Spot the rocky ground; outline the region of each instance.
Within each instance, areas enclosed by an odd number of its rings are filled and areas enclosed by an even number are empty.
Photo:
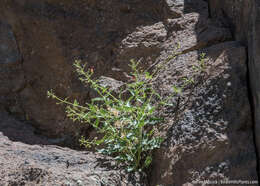
[[[121,1],[117,0],[107,1],[52,1],[15,0],[11,2],[2,0],[0,7],[0,104],[0,185],[146,185],[183,186],[196,185],[194,181],[215,180],[237,180],[254,181],[258,179],[256,169],[256,153],[253,135],[253,115],[250,107],[246,48],[241,42],[237,42],[231,29],[223,21],[210,18],[207,2],[202,0],[191,1],[185,0],[143,0]],[[161,149],[154,153],[154,162],[143,183],[139,175],[132,176],[114,167],[111,159],[93,153],[73,150],[55,145],[71,145],[74,137],[82,134],[93,135],[90,128],[77,126],[64,117],[63,108],[56,106],[54,102],[46,99],[46,92],[52,88],[62,97],[70,96],[84,102],[95,95],[90,88],[82,86],[77,80],[72,68],[72,61],[78,58],[87,62],[94,68],[96,77],[102,75],[105,83],[117,84],[127,80],[128,63],[131,58],[141,59],[143,68],[164,64],[165,68],[160,71],[154,79],[153,84],[163,96],[170,94],[173,86],[181,87],[188,80],[194,80],[183,88],[182,93],[171,101],[177,104],[175,108],[168,108],[159,112],[166,117],[166,122],[160,126],[166,138]],[[206,53],[206,59],[201,63],[201,53]],[[178,52],[176,58],[171,57]]]
[[[0,128],[1,128],[0,137],[0,164],[1,168],[0,173],[0,185],[7,186],[36,186],[34,185],[51,186],[57,185],[66,186],[82,186],[89,185],[93,186],[108,185],[146,185],[140,181],[140,177],[137,175],[128,176],[127,173],[119,169],[115,168],[115,162],[110,158],[98,155],[90,152],[78,151],[72,150],[68,148],[61,147],[54,145],[57,141],[49,139],[45,137],[36,135],[34,130],[30,125],[22,123],[14,119],[8,114],[1,113]]]

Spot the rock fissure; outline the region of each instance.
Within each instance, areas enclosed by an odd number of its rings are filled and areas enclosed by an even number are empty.
[[[250,86],[250,81],[249,72],[247,72],[248,76],[247,78],[248,90],[249,99],[250,105],[252,111],[251,115],[252,113],[252,118],[255,118],[254,104],[253,95],[251,91],[252,91],[252,88]],[[254,126],[257,124],[255,120],[253,120],[253,125],[252,129],[253,133],[253,140],[255,148],[256,157],[258,157],[260,157],[259,150],[260,150],[257,145],[257,140],[256,136],[257,134],[257,130],[256,132]],[[260,181],[259,178],[260,180],[260,173],[259,162],[260,164],[259,158],[257,160],[257,167],[258,181]],[[248,60],[247,59],[247,63],[248,65]],[[248,56],[248,52],[247,50],[247,54]],[[250,68],[248,66],[246,67]]]
[[[209,4],[212,9],[212,17],[216,19],[220,19],[223,21],[228,20],[228,24],[232,31],[234,39],[242,43],[247,47],[247,51],[248,61],[247,59],[248,67],[248,86],[251,105],[254,121],[254,126],[253,130],[254,134],[254,141],[256,149],[258,166],[258,177],[260,177],[259,164],[260,160],[259,153],[260,146],[259,133],[259,108],[258,98],[259,90],[259,59],[260,59],[258,54],[260,49],[259,44],[259,34],[260,29],[258,25],[258,20],[260,12],[258,6],[259,8],[259,1],[255,0],[251,1],[227,1],[222,4],[214,0],[209,0]]]

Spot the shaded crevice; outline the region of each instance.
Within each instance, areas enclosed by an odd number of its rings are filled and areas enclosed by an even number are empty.
[[[248,99],[250,104],[252,119],[253,124],[252,124],[251,128],[253,135],[253,141],[255,149],[256,157],[258,157],[259,157],[259,149],[257,148],[256,137],[256,132],[254,128],[254,127],[256,124],[256,122],[254,118],[255,118],[254,100],[253,98],[252,89],[250,85],[250,77],[249,68],[248,64],[249,66],[248,53],[248,48],[246,48],[247,57],[247,61],[246,63],[248,68],[247,69],[247,81]],[[257,161],[257,171],[256,169],[258,176],[258,181],[259,179],[259,174],[260,176],[259,167],[259,162],[258,158],[257,158],[256,163]]]
[[[257,5],[260,1],[253,1],[245,2],[241,1],[239,2],[235,2],[227,0],[222,2],[222,5],[217,2],[218,1],[212,0],[208,0],[209,6],[209,11],[210,17],[216,20],[220,20],[224,26],[229,28],[231,32],[233,40],[241,43],[241,45],[245,46],[247,59],[246,58],[247,70],[246,84],[247,86],[247,93],[250,106],[252,121],[251,130],[253,137],[253,141],[256,157],[258,181],[260,177],[259,159],[260,155],[260,149],[258,149],[259,144],[257,144],[257,132],[255,127],[257,124],[257,113],[255,109],[256,105],[255,100],[257,96],[256,93],[256,87],[255,82],[257,79],[253,76],[257,76],[249,73],[256,73],[256,66],[254,63],[255,59],[255,55],[254,53],[256,49],[255,43],[256,29],[255,27],[257,15]],[[239,16],[243,15],[243,20],[241,16],[239,20],[238,14]],[[233,11],[228,11],[231,9]],[[247,7],[243,7],[246,5]]]

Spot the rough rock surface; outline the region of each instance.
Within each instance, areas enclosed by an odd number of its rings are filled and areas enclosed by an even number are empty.
[[[0,127],[0,164],[1,168],[0,173],[0,185],[6,185],[11,186],[15,185],[20,186],[24,185],[29,186],[41,185],[44,186],[48,185],[50,186],[57,185],[76,186],[74,185],[82,186],[89,185],[89,186],[112,185],[128,186],[129,185],[144,185],[144,183],[138,183],[136,177],[134,179],[129,176],[122,170],[114,168],[115,164],[112,159],[88,152],[82,152],[56,146],[50,144],[54,144],[53,140],[46,139],[45,137],[38,136],[33,133],[33,128],[12,118],[7,114],[1,114]],[[47,146],[41,144],[48,144]]]
[[[1,37],[0,44],[1,42],[0,49],[0,57],[1,65],[10,65],[21,61],[20,53],[19,53],[14,35],[10,27],[11,26],[0,21],[0,39]]]
[[[260,149],[260,139],[259,135],[260,131],[260,106],[259,102],[260,98],[260,86],[259,82],[260,76],[260,54],[260,29],[259,25],[260,9],[260,2],[257,0],[249,0],[241,1],[231,0],[221,1],[213,0],[209,0],[209,4],[211,12],[211,17],[215,19],[221,20],[222,23],[231,29],[235,39],[243,43],[248,49],[248,64],[249,72],[250,88],[252,99],[251,97],[253,107],[254,117],[254,129],[255,141],[258,153],[258,165],[260,161],[260,157],[259,153]]]
[[[60,96],[76,98],[83,103],[95,94],[91,89],[81,85],[72,69],[73,59],[80,59],[84,62],[88,62],[88,67],[94,68],[95,75],[102,78],[102,83],[120,87],[121,81],[127,81],[128,63],[131,58],[140,59],[145,69],[168,61],[164,70],[160,71],[154,82],[161,94],[166,95],[170,93],[173,85],[181,86],[191,78],[195,81],[185,86],[181,95],[172,100],[178,106],[160,111],[168,119],[161,127],[167,138],[161,149],[155,152],[153,165],[148,174],[149,185],[163,185],[167,186],[196,185],[193,181],[218,180],[257,180],[256,165],[256,154],[254,146],[252,113],[249,102],[247,78],[247,56],[246,49],[242,44],[250,43],[255,36],[247,40],[247,36],[254,32],[250,31],[249,13],[250,1],[219,1],[209,0],[210,10],[206,1],[194,0],[86,0],[71,1],[59,0],[16,0],[10,1],[0,0],[0,124],[0,163],[2,168],[0,174],[0,183],[18,185],[76,184],[90,185],[103,184],[97,174],[107,180],[109,184],[128,185],[129,176],[117,170],[108,170],[98,163],[99,156],[92,154],[49,145],[62,143],[71,139],[68,135],[83,134],[82,129],[75,125],[65,117],[62,108],[55,105],[54,101],[46,99],[46,91],[52,89]],[[199,62],[201,52],[206,52],[207,59],[203,64]],[[51,139],[36,135],[40,133],[56,139]],[[211,16],[221,18],[217,20],[209,18],[209,11]],[[242,25],[238,23],[239,18],[243,17]],[[171,58],[176,52],[180,54],[175,58]],[[257,45],[252,43],[249,48]],[[30,124],[34,125],[37,129],[32,128]],[[10,116],[15,116],[19,121]],[[241,43],[232,40],[242,41]]]
[[[204,9],[205,12],[193,12],[184,14],[182,18],[174,19],[167,22],[174,27],[178,23],[178,30],[174,32],[166,43],[175,43],[180,42],[179,52],[184,53],[169,61],[163,73],[158,76],[155,82],[162,93],[167,94],[171,92],[173,85],[181,87],[185,83],[182,78],[191,79],[195,81],[183,90],[183,95],[177,100],[173,100],[173,102],[178,102],[178,109],[163,111],[168,119],[164,126],[167,130],[166,136],[166,140],[162,149],[155,153],[155,159],[150,176],[150,185],[194,185],[203,183],[198,181],[213,180],[217,181],[224,180],[248,180],[255,181],[254,185],[258,185],[256,181],[258,180],[256,169],[256,154],[254,146],[252,117],[248,94],[247,75],[247,56],[245,48],[237,42],[228,42],[233,39],[230,30],[221,22],[216,22],[209,19],[206,15],[207,9]],[[200,64],[200,53],[206,53],[207,59],[205,63],[206,68],[199,73],[194,71],[194,67]],[[168,50],[166,54],[162,52],[158,59],[159,63],[167,58],[174,51]]]
[[[110,1],[104,0],[97,1],[89,0],[68,1],[66,0],[59,1],[47,0],[38,1],[28,0],[16,0],[12,2],[1,0],[0,13],[0,21],[4,20],[9,24],[8,28],[10,28],[2,37],[9,32],[13,32],[18,46],[12,50],[19,47],[23,62],[22,69],[25,78],[24,84],[12,98],[11,100],[7,100],[5,105],[12,113],[13,107],[20,112],[14,112],[15,115],[22,119],[27,119],[33,121],[37,127],[46,135],[51,136],[62,136],[76,130],[78,132],[70,120],[65,117],[63,109],[55,105],[53,101],[45,99],[47,90],[54,89],[59,96],[65,97],[70,96],[84,102],[89,98],[89,88],[82,86],[75,74],[72,65],[75,59],[80,59],[84,62],[87,62],[89,66],[93,66],[97,76],[104,75],[122,79],[126,79],[123,72],[127,70],[129,60],[133,55],[137,58],[149,56],[149,59],[159,55],[159,50],[160,41],[166,37],[166,33],[165,29],[161,23],[170,10],[166,3],[152,0],[140,0],[128,1],[114,0]],[[135,37],[131,44],[126,41],[128,37]],[[131,45],[139,44],[139,48],[132,49]],[[18,77],[14,81],[21,81],[22,78]],[[13,92],[8,91],[9,95]],[[148,46],[144,43],[150,43]]]
[[[165,72],[158,76],[156,81],[162,92],[166,94],[170,92],[172,85],[181,86],[184,82],[179,80],[183,78],[193,78],[195,82],[185,88],[179,101],[178,112],[174,112],[175,108],[171,110],[163,111],[168,119],[163,127],[167,128],[166,141],[163,146],[155,155],[156,159],[153,165],[154,168],[150,176],[151,185],[161,184],[166,185],[182,185],[186,183],[195,184],[195,181],[216,180],[220,181],[225,179],[232,180],[257,180],[256,167],[256,156],[253,141],[252,120],[249,102],[247,95],[246,78],[246,57],[245,48],[240,45],[236,42],[225,42],[205,49],[201,51],[194,51],[179,56],[175,59],[170,61],[166,68]],[[206,67],[205,72],[197,74],[192,67],[198,65],[199,52],[205,52],[209,59],[205,63]]]

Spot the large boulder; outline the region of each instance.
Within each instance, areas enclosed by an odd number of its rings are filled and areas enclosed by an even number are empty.
[[[259,22],[260,18],[260,5],[259,1],[252,0],[239,1],[231,0],[221,1],[213,0],[209,0],[209,5],[212,18],[220,20],[224,24],[231,29],[235,39],[243,43],[248,49],[248,66],[249,70],[250,90],[253,109],[254,115],[254,124],[255,141],[258,153],[258,164],[260,160],[259,154],[260,148],[260,139],[259,135],[260,131],[260,102],[259,104],[260,96],[260,86],[259,82],[260,76],[260,30]]]
[[[176,16],[165,1],[145,0],[123,1],[119,0],[105,1],[107,0],[94,1],[88,0],[70,1],[64,0],[60,1],[46,0],[37,1],[31,0],[17,0],[13,1],[1,1],[0,12],[0,22],[3,20],[9,24],[8,29],[5,34],[0,34],[0,41],[8,34],[12,37],[9,42],[12,48],[7,51],[4,55],[0,48],[0,60],[10,53],[14,59],[22,56],[22,75],[13,70],[9,74],[15,77],[8,77],[9,81],[13,79],[17,83],[23,80],[23,86],[16,85],[15,89],[18,90],[8,100],[3,98],[7,110],[20,119],[32,121],[39,130],[44,134],[50,136],[66,136],[72,133],[80,133],[82,130],[66,118],[62,107],[56,106],[54,100],[48,100],[45,93],[52,88],[58,96],[77,98],[81,103],[85,103],[89,98],[90,89],[84,86],[79,82],[72,66],[75,59],[80,59],[90,67],[94,68],[95,76],[103,75],[123,80],[127,79],[124,72],[129,70],[128,63],[132,57],[148,59],[153,59],[159,55],[161,43],[166,37],[167,33],[162,22],[167,16],[176,17]],[[11,95],[12,84],[0,86],[0,93],[4,91],[6,94]],[[14,52],[19,48],[20,55]],[[1,32],[4,27],[0,23]],[[138,48],[132,47],[138,44]],[[19,60],[14,60],[13,63]]]
[[[158,184],[167,185],[201,184],[207,180],[214,181],[219,181],[228,180],[246,180],[257,181],[256,164],[256,154],[253,141],[252,120],[252,116],[248,96],[246,80],[246,55],[245,48],[236,42],[225,42],[205,49],[200,51],[194,51],[178,56],[175,60],[171,60],[166,67],[164,72],[158,76],[155,82],[164,94],[170,94],[173,85],[180,86],[184,83],[182,78],[193,78],[194,82],[182,90],[182,96],[178,99],[172,101],[178,101],[178,107],[171,110],[163,111],[167,119],[163,127],[167,129],[166,140],[161,149],[156,152],[151,177],[150,184],[154,185]],[[205,72],[200,73],[194,72],[193,67],[198,65],[201,52],[205,52],[208,58],[205,63],[206,67]]]
[[[138,174],[130,175],[122,169],[116,168],[114,161],[110,158],[89,152],[79,151],[72,150],[68,148],[64,148],[53,145],[58,141],[48,139],[44,137],[34,134],[34,129],[27,124],[19,122],[11,117],[10,115],[1,113],[0,116],[0,164],[1,168],[0,175],[0,185],[15,185],[19,186],[24,185],[28,186],[43,185],[50,185],[83,186],[118,185],[122,186],[137,185],[145,185],[145,183],[140,182],[140,177]]]
[[[163,127],[166,132],[166,140],[162,148],[155,153],[153,168],[150,175],[150,185],[199,185],[205,183],[205,181],[210,180],[217,185],[224,180],[244,180],[242,184],[246,184],[248,180],[253,181],[254,185],[258,185],[256,150],[254,144],[253,123],[252,114],[248,92],[249,85],[247,81],[247,57],[246,48],[242,46],[239,42],[226,42],[235,39],[243,41],[245,33],[249,33],[247,26],[243,25],[233,27],[239,30],[235,36],[231,34],[233,30],[231,25],[228,26],[222,19],[213,20],[208,18],[207,9],[198,9],[195,8],[190,11],[183,11],[181,18],[168,19],[165,24],[172,32],[168,33],[168,38],[164,43],[165,49],[157,59],[157,63],[161,64],[168,60],[167,65],[156,78],[155,84],[163,95],[169,95],[172,90],[172,86],[181,86],[186,83],[182,79],[193,79],[195,82],[183,89],[182,96],[172,100],[178,103],[178,107],[171,110],[169,108],[161,112],[167,119]],[[228,15],[232,15],[234,20],[239,20],[235,13],[239,13],[248,16],[242,20],[250,19],[248,14],[249,10],[242,10],[246,2],[240,2],[239,6],[235,3],[232,7],[232,11],[227,9],[230,2],[225,2],[222,5],[218,0],[218,4],[226,11]],[[194,71],[194,67],[201,65],[201,53],[206,53],[205,70],[201,69],[201,73]],[[177,49],[181,54],[174,58],[169,60],[169,56],[175,53],[174,47],[179,43],[181,45]],[[220,17],[221,10],[215,9],[211,9],[212,16],[214,11]],[[191,4],[187,1],[184,5],[183,10]],[[192,7],[197,7],[193,3]],[[245,21],[244,24],[250,24]]]

